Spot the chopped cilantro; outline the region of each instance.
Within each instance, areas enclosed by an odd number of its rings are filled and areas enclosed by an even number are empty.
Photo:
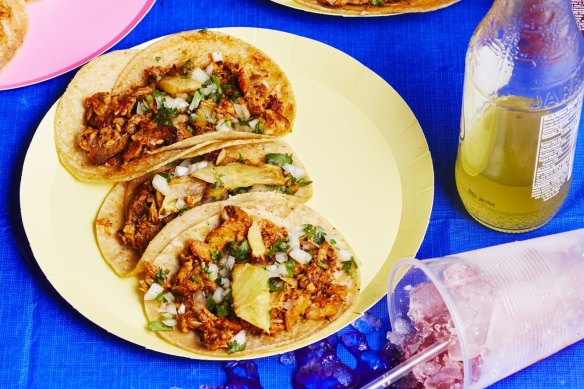
[[[275,186],[274,189],[275,190],[279,191],[285,194],[291,195],[295,186],[304,186],[308,185],[312,183],[312,181],[307,180],[304,178],[297,179],[292,176],[288,176],[287,178],[286,176],[286,185],[279,186]]]
[[[319,260],[318,262],[317,260],[317,266],[321,268],[326,270],[327,268],[328,270],[328,265]]]
[[[246,261],[248,258],[250,252],[250,248],[249,244],[247,240],[244,240],[238,245],[236,241],[231,243],[230,248],[232,254],[236,261],[241,262]]]
[[[383,2],[384,4],[385,0],[370,0],[370,4],[374,6],[378,6],[383,5]]]
[[[242,95],[238,92],[236,92],[231,95],[230,99],[233,103],[237,103],[239,99],[241,96]]]
[[[170,181],[171,177],[170,178],[169,174],[162,172],[156,174],[159,175],[166,179],[166,181]]]
[[[162,302],[164,301],[164,293],[162,293],[158,294],[155,298],[155,301]]]
[[[287,243],[287,240],[278,240],[273,244],[271,245],[269,249],[268,254],[269,257],[273,257],[276,253],[281,252],[287,252],[287,251],[289,247]]]
[[[263,123],[258,120],[258,121],[255,126],[253,130],[253,133],[260,134],[265,134],[265,130],[263,126]]]
[[[272,292],[284,291],[284,282],[278,278],[270,278],[268,282],[269,291]]]
[[[194,67],[194,65],[192,59],[188,59],[188,60],[184,62],[181,68],[181,73],[184,77],[185,76],[189,74],[193,71]]]
[[[196,283],[201,283],[202,281],[202,279],[198,276],[193,276],[192,275],[191,280]]]
[[[179,115],[177,108],[170,108],[162,107],[160,108],[159,108],[157,113],[153,116],[153,120],[160,125],[173,126],[172,119]]]
[[[293,159],[291,154],[271,153],[265,155],[265,162],[268,163],[277,165],[281,167],[285,164],[291,164],[293,163]]]
[[[210,255],[212,259],[212,260],[217,261],[221,258],[222,254],[220,250],[210,251]]]
[[[331,245],[336,245],[336,243],[337,243],[335,239],[331,239],[330,242]]]
[[[244,163],[245,161],[245,160],[242,155],[243,154],[239,153],[237,161],[241,163]]]
[[[217,189],[221,186],[223,185],[222,177],[224,177],[224,174],[219,174],[215,172],[215,178],[216,180],[212,187],[216,190]]]
[[[310,185],[313,182],[305,179],[306,178],[295,179],[293,176],[292,179],[293,185],[304,186]]]
[[[357,268],[356,262],[355,262],[353,257],[351,257],[351,260],[343,262],[342,265],[342,270],[347,274],[352,275],[353,271],[353,267]]]
[[[212,296],[209,296],[206,301],[207,308],[214,314],[218,317],[223,317],[227,316],[231,313],[231,309],[232,299],[231,293],[228,293],[223,299],[220,303],[216,303]]]
[[[150,321],[147,326],[149,330],[154,332],[161,331],[171,331],[174,329],[170,326],[168,326],[163,323],[159,321]]]
[[[294,270],[296,266],[296,262],[293,260],[291,259],[284,263],[284,264],[286,268],[287,272],[290,277],[293,277],[294,275]]]
[[[227,352],[228,354],[232,354],[239,351],[243,351],[245,349],[246,345],[246,343],[245,343],[241,345],[236,341],[230,341],[229,344]]]
[[[159,284],[164,284],[166,280],[166,276],[170,273],[170,270],[169,269],[163,270],[164,269],[159,269],[159,270],[155,275],[154,281]]]
[[[204,273],[209,276],[210,274],[209,268],[208,267],[206,263],[205,262],[201,262],[201,269],[203,272]]]
[[[240,187],[232,189],[231,189],[228,191],[230,195],[235,195],[243,193],[248,193],[251,188],[251,186],[247,187]]]
[[[306,224],[305,226],[304,224],[304,232],[307,238],[318,245],[321,245],[325,240],[325,231],[319,226],[314,226],[310,224]]]
[[[155,58],[156,62],[159,62],[161,58],[160,56],[156,56]]]

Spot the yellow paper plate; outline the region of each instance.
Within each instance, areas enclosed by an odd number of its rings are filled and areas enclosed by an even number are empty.
[[[314,182],[314,198],[307,203],[339,229],[354,249],[362,264],[362,291],[354,309],[324,331],[300,342],[248,357],[266,356],[292,350],[334,333],[354,320],[384,296],[391,268],[398,258],[415,255],[425,233],[433,201],[433,170],[430,154],[421,128],[405,102],[384,80],[355,60],[340,51],[316,41],[277,31],[247,28],[229,28],[222,31],[245,40],[266,52],[283,68],[292,83],[298,103],[297,117],[293,133],[285,138],[305,164]],[[152,350],[192,358],[209,359],[173,346],[146,329],[146,322],[135,278],[119,278],[102,259],[95,238],[93,224],[98,209],[111,186],[82,183],[74,179],[58,161],[53,138],[55,104],[42,121],[29,147],[24,164],[20,192],[23,223],[34,255],[46,277],[63,297],[84,316],[113,334]]]

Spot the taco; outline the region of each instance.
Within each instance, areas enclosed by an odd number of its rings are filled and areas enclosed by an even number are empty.
[[[304,167],[288,145],[280,141],[264,142],[230,146],[226,141],[221,149],[194,156],[188,155],[149,174],[130,181],[116,184],[105,200],[98,213],[95,224],[97,240],[103,257],[118,275],[127,275],[136,267],[141,256],[148,250],[148,255],[157,254],[163,247],[149,247],[149,243],[163,227],[189,209],[207,203],[225,200],[231,196],[243,193],[266,191],[277,191],[294,196],[300,201],[307,201],[312,195],[312,187]]]
[[[102,182],[120,181],[141,175],[148,171],[164,165],[175,156],[179,155],[180,151],[171,151],[149,155],[144,158],[128,162],[123,170],[115,169],[106,165],[98,166],[91,164],[86,155],[79,146],[78,142],[80,133],[85,123],[86,110],[85,97],[111,90],[119,73],[140,50],[123,50],[121,51],[114,51],[96,58],[81,68],[70,83],[58,104],[55,116],[55,129],[54,134],[57,151],[60,159],[64,166],[76,177],[80,180]]]
[[[247,43],[227,35],[209,31],[191,31],[168,36],[151,45],[126,61],[120,61],[115,69],[109,69],[108,88],[95,86],[96,73],[102,72],[102,67],[95,66],[75,78],[67,90],[60,105],[62,114],[57,113],[56,132],[57,147],[61,160],[78,179],[93,181],[121,181],[138,172],[143,173],[160,167],[160,161],[169,162],[179,157],[181,150],[235,139],[246,140],[285,135],[291,131],[295,110],[295,101],[289,81],[277,64],[261,51]]]
[[[28,17],[24,0],[0,0],[0,70],[13,58],[17,51],[22,46],[28,27]]]
[[[190,227],[178,235],[159,255],[144,263],[144,271],[140,283],[148,322],[147,327],[171,343],[200,355],[226,358],[231,354],[238,358],[252,355],[303,339],[325,328],[350,309],[359,291],[359,267],[348,244],[330,224],[314,211],[291,197],[275,193],[258,193],[236,197],[221,203],[208,204],[188,212],[183,221]],[[200,223],[202,214],[209,218]]]
[[[395,14],[432,11],[449,6],[460,0],[294,0],[297,2],[311,8],[327,13],[345,15],[372,15]]]

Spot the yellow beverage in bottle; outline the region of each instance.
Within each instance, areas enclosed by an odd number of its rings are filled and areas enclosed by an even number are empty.
[[[534,110],[530,105],[533,101],[515,96],[500,97],[492,102],[474,95],[479,98],[465,100],[471,107],[464,107],[458,155],[455,170],[456,185],[464,206],[477,221],[493,229],[508,232],[522,232],[537,228],[549,221],[559,210],[568,192],[571,181],[571,170],[575,140],[574,121],[577,130],[579,109],[579,100],[551,112]],[[464,93],[479,93],[471,86]],[[565,123],[563,127],[557,124],[561,121]]]

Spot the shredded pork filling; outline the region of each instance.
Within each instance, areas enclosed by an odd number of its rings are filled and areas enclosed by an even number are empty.
[[[121,166],[142,156],[154,153],[161,148],[188,138],[221,129],[263,133],[274,135],[289,128],[289,121],[283,115],[283,106],[277,95],[266,86],[265,77],[247,64],[242,65],[225,62],[210,62],[209,67],[213,69],[211,77],[205,83],[199,84],[191,78],[193,69],[188,60],[179,67],[175,66],[169,68],[153,67],[146,69],[147,84],[118,95],[113,95],[107,92],[99,92],[85,99],[85,126],[78,139],[78,145],[86,154],[90,163],[94,165]],[[241,111],[245,105],[247,112],[237,113],[236,106]],[[253,129],[248,122],[255,123]]]
[[[174,177],[175,166],[170,165],[157,173],[165,177],[173,193],[168,197],[157,191],[152,183],[152,179],[145,179],[131,194],[131,198],[127,206],[124,226],[117,234],[125,246],[134,250],[139,254],[143,254],[149,243],[164,226],[186,210],[206,203],[224,200],[233,194],[245,193],[251,190],[252,186],[229,190],[222,185],[220,181],[212,182],[206,182],[189,175]],[[193,160],[194,163],[204,161],[210,166],[238,166],[245,165],[258,167],[267,166],[265,153],[258,156],[248,152],[244,158],[240,152],[236,152],[236,157],[230,156],[229,152],[218,150],[206,154]],[[277,190],[290,194],[296,193],[302,185],[310,184],[310,181],[299,182],[286,172],[282,172],[282,176],[286,179],[284,185],[266,187],[270,190]],[[270,247],[277,239],[284,239],[282,233],[277,232],[266,223],[262,222],[262,233],[268,237],[265,242],[266,247]],[[178,202],[183,205],[179,209],[174,205]],[[253,261],[259,260],[252,257]]]
[[[185,333],[193,330],[199,335],[201,343],[210,350],[229,348],[229,341],[242,329],[258,335],[267,333],[236,315],[232,298],[229,292],[220,303],[214,300],[218,289],[226,291],[224,278],[230,279],[231,268],[245,263],[263,267],[279,264],[274,257],[274,251],[286,252],[290,249],[283,244],[289,239],[287,230],[265,219],[252,217],[237,206],[226,206],[222,213],[222,223],[208,235],[204,241],[190,241],[179,257],[181,265],[179,271],[173,276],[161,282],[164,288],[172,293],[176,307],[185,307],[176,317],[178,330]],[[348,293],[347,286],[336,284],[334,273],[343,270],[334,248],[323,239],[317,244],[305,236],[300,239],[300,246],[312,255],[312,260],[304,265],[290,259],[285,264],[288,274],[270,278],[270,284],[277,286],[270,289],[269,319],[270,323],[268,334],[273,337],[284,331],[292,331],[300,320],[323,320],[337,316]],[[254,246],[255,242],[248,242],[250,228],[255,223],[260,226],[261,240],[265,247],[271,248],[270,252],[256,258],[248,245]],[[147,263],[145,270],[145,277],[141,284],[145,292],[163,274],[163,270]],[[224,258],[233,258],[235,265],[231,264]]]

